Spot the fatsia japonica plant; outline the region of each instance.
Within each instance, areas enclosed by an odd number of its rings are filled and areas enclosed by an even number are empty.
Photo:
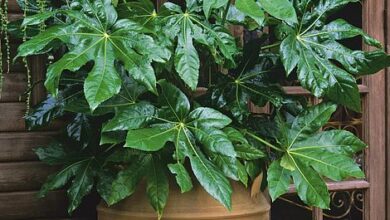
[[[196,181],[209,193],[228,209],[232,208],[231,201],[232,189],[229,181],[238,181],[247,186],[262,173],[273,201],[288,191],[290,184],[295,184],[299,196],[306,204],[327,209],[330,202],[326,181],[339,181],[348,178],[364,178],[364,174],[352,157],[367,146],[350,132],[341,130],[321,131],[339,105],[360,112],[360,100],[357,79],[363,75],[372,74],[390,65],[390,58],[383,50],[380,43],[343,19],[329,19],[330,15],[355,0],[236,0],[234,4],[228,0],[185,0],[180,5],[168,1],[158,8],[149,0],[126,1],[96,0],[75,0],[64,2],[62,6],[43,13],[33,14],[24,19],[22,26],[29,27],[46,24],[46,30],[33,36],[18,48],[18,57],[45,54],[49,58],[45,85],[49,93],[47,99],[33,109],[25,119],[31,129],[44,126],[60,118],[68,124],[57,141],[35,150],[41,160],[51,165],[63,165],[63,169],[50,176],[40,192],[40,196],[45,196],[48,191],[68,186],[69,213],[73,212],[80,204],[84,196],[96,189],[107,204],[112,205],[132,195],[140,182],[145,181],[147,198],[160,217],[169,196],[169,184],[177,184],[183,193],[191,190]],[[322,100],[318,105],[307,105],[305,98],[285,94],[281,86],[282,80],[299,81],[300,85]],[[228,30],[235,24],[249,31],[262,34],[258,38],[241,41]],[[365,43],[378,49],[369,52],[350,49],[341,42],[358,37]],[[267,105],[272,109],[266,114],[255,114],[250,110],[252,105],[260,107]],[[204,95],[196,91],[200,86],[208,87]]]

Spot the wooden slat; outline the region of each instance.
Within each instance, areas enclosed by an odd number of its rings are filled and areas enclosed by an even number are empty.
[[[327,182],[326,184],[328,188],[329,191],[352,191],[360,189],[366,189],[370,187],[370,183],[364,180],[351,180],[353,181],[334,182]],[[294,185],[290,185],[289,189],[289,193],[296,193],[296,190]]]
[[[28,161],[33,161],[38,160],[32,149],[38,146],[43,146],[49,143],[57,133],[55,132],[21,132],[23,133],[15,132],[9,132],[5,133],[0,133],[0,162]]]
[[[386,153],[386,191],[386,219],[390,219],[390,147],[389,149],[390,141],[390,79],[389,75],[390,73],[390,69],[389,67],[386,71],[386,104],[386,144],[387,148]],[[385,30],[386,28],[386,40],[385,38],[386,46],[386,52],[389,53],[390,51],[390,3],[386,3],[386,16],[385,20],[386,22]]]
[[[49,218],[53,217],[56,218],[67,217],[66,211],[67,203],[66,197],[64,191],[58,191],[49,193],[45,198],[41,199],[37,199],[37,192],[32,191],[30,192],[20,192],[4,193],[0,193],[0,219],[24,219],[45,218]]]
[[[24,97],[23,93],[25,92],[27,87],[27,83],[26,82],[27,78],[26,74],[22,73],[11,73],[9,74],[3,74],[4,78],[1,96],[0,98],[0,102],[15,102],[24,101]]]
[[[369,92],[363,104],[364,138],[370,148],[365,151],[364,159],[364,163],[367,181],[371,184],[364,197],[364,219],[369,220],[386,219],[386,201],[385,197],[386,193],[386,143],[385,139],[386,135],[385,114],[386,114],[385,97],[386,86],[385,75],[385,70],[378,73],[364,78],[363,83],[369,88]],[[363,1],[363,29],[370,35],[384,43],[384,30],[385,0],[371,0],[369,1]],[[364,49],[368,50],[372,48],[365,47]]]
[[[26,104],[24,103],[0,103],[0,112],[1,110],[0,119],[0,131],[21,131],[25,130],[25,123],[23,117],[25,114]]]
[[[311,93],[307,90],[300,86],[286,86],[282,88],[287,94],[302,95],[311,95]],[[365,85],[358,85],[359,91],[361,94],[365,94],[369,92],[369,88]]]
[[[49,166],[40,162],[15,162],[11,163],[0,163],[0,192],[22,191],[26,191],[39,190],[49,175],[55,172],[58,168],[53,166]]]

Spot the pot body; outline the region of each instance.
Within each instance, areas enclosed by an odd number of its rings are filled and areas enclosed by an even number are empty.
[[[250,190],[238,183],[232,182],[233,193],[232,198],[232,211],[230,212],[214,199],[199,185],[195,184],[192,191],[182,194],[176,184],[172,183],[170,189],[169,199],[163,215],[163,220],[222,220],[226,219],[231,220],[269,220],[270,205],[268,201],[261,192],[252,198]],[[113,206],[109,207],[103,202],[98,206],[98,220],[157,220],[157,214],[150,205],[145,193],[145,185],[141,184],[136,192],[130,197]]]

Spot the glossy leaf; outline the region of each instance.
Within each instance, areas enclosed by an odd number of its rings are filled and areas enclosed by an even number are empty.
[[[105,132],[109,131],[126,130],[136,129],[140,128],[155,115],[155,110],[154,106],[147,103],[141,102],[142,103],[137,103],[128,107],[118,108],[116,109],[116,113],[114,118],[104,125],[103,130]]]
[[[259,2],[262,8],[268,13],[274,17],[282,20],[286,22],[291,24],[295,24],[298,22],[296,13],[294,8],[290,1],[286,0],[259,0]]]
[[[76,154],[69,152],[65,152],[62,145],[53,144],[47,147],[46,149],[42,148],[37,149],[36,152],[40,158],[50,164],[63,165],[65,167],[58,172],[50,176],[42,187],[38,195],[40,197],[46,196],[49,191],[59,189],[65,186],[69,182],[71,181],[69,189],[66,191],[69,198],[68,212],[71,213],[81,204],[83,197],[90,193],[93,187],[97,169],[97,162],[94,157],[76,156]]]
[[[329,194],[325,183],[322,177],[326,177],[336,181],[344,180],[351,177],[360,178],[364,178],[364,174],[351,156],[355,153],[365,148],[365,144],[349,132],[340,130],[324,131],[319,132],[319,129],[326,124],[330,117],[336,110],[336,106],[328,103],[322,103],[308,109],[300,114],[292,121],[292,125],[285,123],[279,123],[281,132],[285,131],[287,137],[278,142],[282,146],[275,146],[269,143],[273,149],[282,149],[281,160],[274,161],[271,165],[268,171],[268,180],[271,196],[274,200],[278,197],[286,192],[290,178],[292,175],[299,196],[306,204],[319,207],[324,209],[329,208],[330,204]]]
[[[60,98],[56,98],[52,96],[49,95],[46,100],[42,101],[39,105],[35,107],[33,111],[28,114],[25,118],[26,124],[29,129],[32,129],[40,127],[48,124],[53,120],[61,116],[63,116],[64,112],[64,104],[61,100]]]
[[[176,181],[180,188],[182,193],[188,192],[189,191],[193,188],[193,184],[192,183],[191,178],[184,166],[180,163],[175,163],[177,164],[169,164],[168,166],[171,173],[176,175]]]
[[[337,41],[353,38],[357,36],[361,36],[366,44],[381,48],[380,42],[369,36],[360,29],[348,23],[344,20],[340,19],[327,23],[327,17],[350,2],[358,2],[355,0],[345,0],[341,1],[320,1],[309,3],[295,4],[298,10],[302,12],[300,19],[300,25],[281,25],[277,28],[278,36],[282,41],[280,49],[281,58],[288,75],[297,67],[298,78],[302,86],[310,91],[317,97],[324,97],[335,102],[346,106],[352,110],[359,112],[361,109],[359,92],[356,81],[355,76],[370,74],[374,73],[390,65],[390,60],[388,55],[381,50],[376,50],[368,52],[357,50],[351,50]],[[306,9],[302,10],[301,6]],[[313,10],[309,10],[312,6]]]
[[[151,160],[146,183],[146,193],[148,197],[149,201],[153,208],[157,211],[159,218],[162,216],[164,207],[165,207],[168,199],[169,191],[169,182],[162,165],[161,160],[154,156]]]
[[[174,135],[177,131],[177,127],[155,127],[151,128],[147,128],[134,130],[130,130],[127,135],[126,139],[126,143],[125,147],[129,147],[135,149],[146,151],[157,151],[164,147],[167,141],[173,141]]]
[[[295,163],[297,169],[292,172],[293,179],[298,192],[298,194],[302,201],[304,201],[306,204],[316,206],[320,208],[327,209],[329,208],[330,200],[330,196],[325,183],[321,177],[310,167],[303,165],[298,161],[294,160],[294,165]]]
[[[263,26],[265,20],[265,16],[264,12],[259,4],[252,0],[237,0],[235,4],[235,6],[237,9],[253,19],[257,22],[259,26]]]
[[[45,52],[51,49],[51,43],[56,40],[60,40],[69,48],[69,52],[56,62],[49,67],[45,84],[48,89],[52,94],[56,95],[58,91],[58,83],[62,72],[66,70],[77,71],[89,61],[94,61],[93,67],[89,73],[84,85],[84,89],[85,95],[92,110],[94,110],[103,102],[107,100],[119,92],[121,87],[121,79],[114,65],[115,61],[119,61],[123,62],[126,69],[133,78],[143,83],[151,92],[156,92],[156,80],[151,63],[154,59],[160,62],[166,59],[167,57],[152,56],[150,50],[145,50],[138,45],[145,44],[156,51],[160,49],[155,43],[152,37],[146,35],[141,32],[134,32],[141,29],[134,22],[125,19],[117,20],[117,14],[110,1],[105,1],[101,0],[92,4],[88,0],[84,0],[82,6],[82,12],[69,10],[61,12],[74,21],[73,23],[51,28],[31,40],[24,43],[19,49],[19,56],[26,56]],[[85,14],[83,14],[84,10],[94,12],[94,16],[90,17]],[[74,38],[79,40],[78,46],[72,44]]]
[[[229,0],[211,0],[207,1],[203,1],[203,10],[205,14],[205,15],[207,19],[210,15],[212,9],[217,9],[222,7],[228,4]]]
[[[124,170],[120,171],[112,184],[112,192],[108,200],[108,205],[112,205],[133,194],[136,189],[137,185],[138,184],[151,161],[151,157],[152,156],[148,155],[141,156],[128,167]]]
[[[274,161],[270,166],[268,169],[267,181],[268,181],[269,192],[272,199],[272,201],[274,201],[280,196],[288,192],[289,187],[291,180],[291,172],[281,166],[280,165],[280,161]]]

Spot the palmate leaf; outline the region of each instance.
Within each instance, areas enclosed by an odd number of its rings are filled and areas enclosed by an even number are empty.
[[[284,124],[280,124],[287,133],[285,138],[279,140],[281,152],[284,152],[281,160],[274,161],[271,165],[268,171],[268,180],[271,196],[273,200],[285,193],[292,178],[297,190],[299,196],[306,204],[316,206],[322,208],[329,208],[329,204],[330,200],[326,185],[322,177],[323,176],[335,181],[339,181],[351,177],[360,178],[364,178],[364,174],[356,163],[352,158],[353,154],[364,149],[366,145],[351,133],[346,131],[338,130],[326,131],[318,132],[319,129],[326,124],[332,114],[336,109],[335,105],[327,103],[323,103],[312,107],[295,118],[291,125]]]
[[[272,84],[268,82],[265,76],[270,72],[266,71],[258,71],[254,70],[237,77],[233,77],[219,74],[218,85],[211,90],[212,105],[231,112],[234,117],[240,121],[243,121],[249,114],[249,103],[252,102],[258,106],[261,107],[270,102],[277,107],[281,106],[283,99],[283,93],[280,87]]]
[[[309,90],[317,97],[324,97],[337,103],[342,104],[355,111],[361,111],[359,91],[356,82],[356,76],[372,74],[390,65],[390,57],[381,49],[369,52],[349,49],[338,42],[340,40],[349,39],[357,36],[361,36],[366,44],[381,48],[380,42],[372,38],[366,34],[360,29],[351,25],[344,20],[338,19],[327,23],[328,16],[336,10],[351,2],[358,2],[354,0],[344,0],[342,1],[320,1],[312,3],[308,2],[300,4],[295,4],[297,10],[302,13],[299,19],[299,25],[293,25],[289,26],[285,24],[281,25],[277,28],[278,35],[282,41],[280,49],[281,58],[288,75],[296,68],[299,81],[303,87]]]
[[[90,193],[93,187],[95,178],[99,169],[97,158],[86,155],[82,155],[78,152],[69,152],[65,151],[63,146],[58,144],[52,144],[47,147],[38,148],[35,151],[41,160],[49,164],[64,165],[63,169],[56,173],[50,176],[42,187],[38,195],[40,197],[44,197],[49,191],[61,188],[71,181],[71,183],[67,193],[69,200],[68,212],[71,214],[81,203],[83,197]]]
[[[87,100],[92,110],[95,110],[99,105],[119,92],[121,87],[121,78],[115,67],[115,61],[121,61],[130,75],[136,80],[144,84],[147,89],[156,93],[156,78],[151,64],[153,60],[158,62],[162,62],[169,59],[169,54],[160,51],[165,51],[154,42],[153,38],[143,33],[142,28],[136,23],[126,19],[117,20],[117,13],[109,0],[100,0],[96,1],[82,0],[80,2],[82,7],[81,11],[67,10],[57,12],[69,17],[72,23],[57,26],[50,28],[46,31],[21,45],[18,50],[18,56],[25,56],[36,54],[44,53],[51,49],[54,43],[59,40],[68,47],[69,52],[63,55],[61,59],[49,66],[45,84],[50,93],[56,95],[58,92],[58,85],[62,72],[66,70],[76,71],[92,60],[94,64],[84,84],[84,92]],[[139,45],[148,45],[148,50]]]
[[[204,17],[198,14],[197,7],[192,7],[189,1],[186,13],[179,6],[169,2],[163,5],[164,17],[161,18],[161,22],[163,26],[163,30],[172,40],[177,41],[177,46],[175,52],[174,59],[175,69],[180,77],[190,88],[194,90],[198,83],[200,63],[198,52],[194,44],[195,42],[205,46],[211,53],[218,64],[226,64],[231,67],[235,65],[234,57],[238,52],[234,38],[231,35],[224,27],[208,23]],[[210,5],[210,9],[220,5],[219,3],[207,5],[215,1],[203,1],[207,9]]]
[[[241,180],[247,183],[243,170],[243,166],[239,166],[233,146],[227,135],[221,130],[232,122],[229,118],[213,109],[207,108],[197,108],[190,112],[190,105],[186,96],[177,88],[164,80],[159,82],[161,90],[159,100],[161,107],[156,115],[141,128],[127,130],[126,147],[149,152],[155,152],[160,150],[165,146],[167,142],[172,142],[175,146],[174,159],[178,162],[175,164],[170,164],[169,168],[172,173],[176,174],[176,179],[183,192],[189,191],[192,187],[191,179],[183,166],[185,159],[189,158],[194,175],[207,192],[229,209],[231,208],[231,196],[232,190],[229,182],[226,176],[237,180]],[[219,158],[228,158],[235,161],[234,167],[227,166],[231,164],[221,162],[219,166],[215,166],[205,155],[218,159]],[[129,121],[137,121],[128,117]],[[128,115],[133,115],[129,111]],[[157,206],[161,207],[161,205],[155,204]]]

